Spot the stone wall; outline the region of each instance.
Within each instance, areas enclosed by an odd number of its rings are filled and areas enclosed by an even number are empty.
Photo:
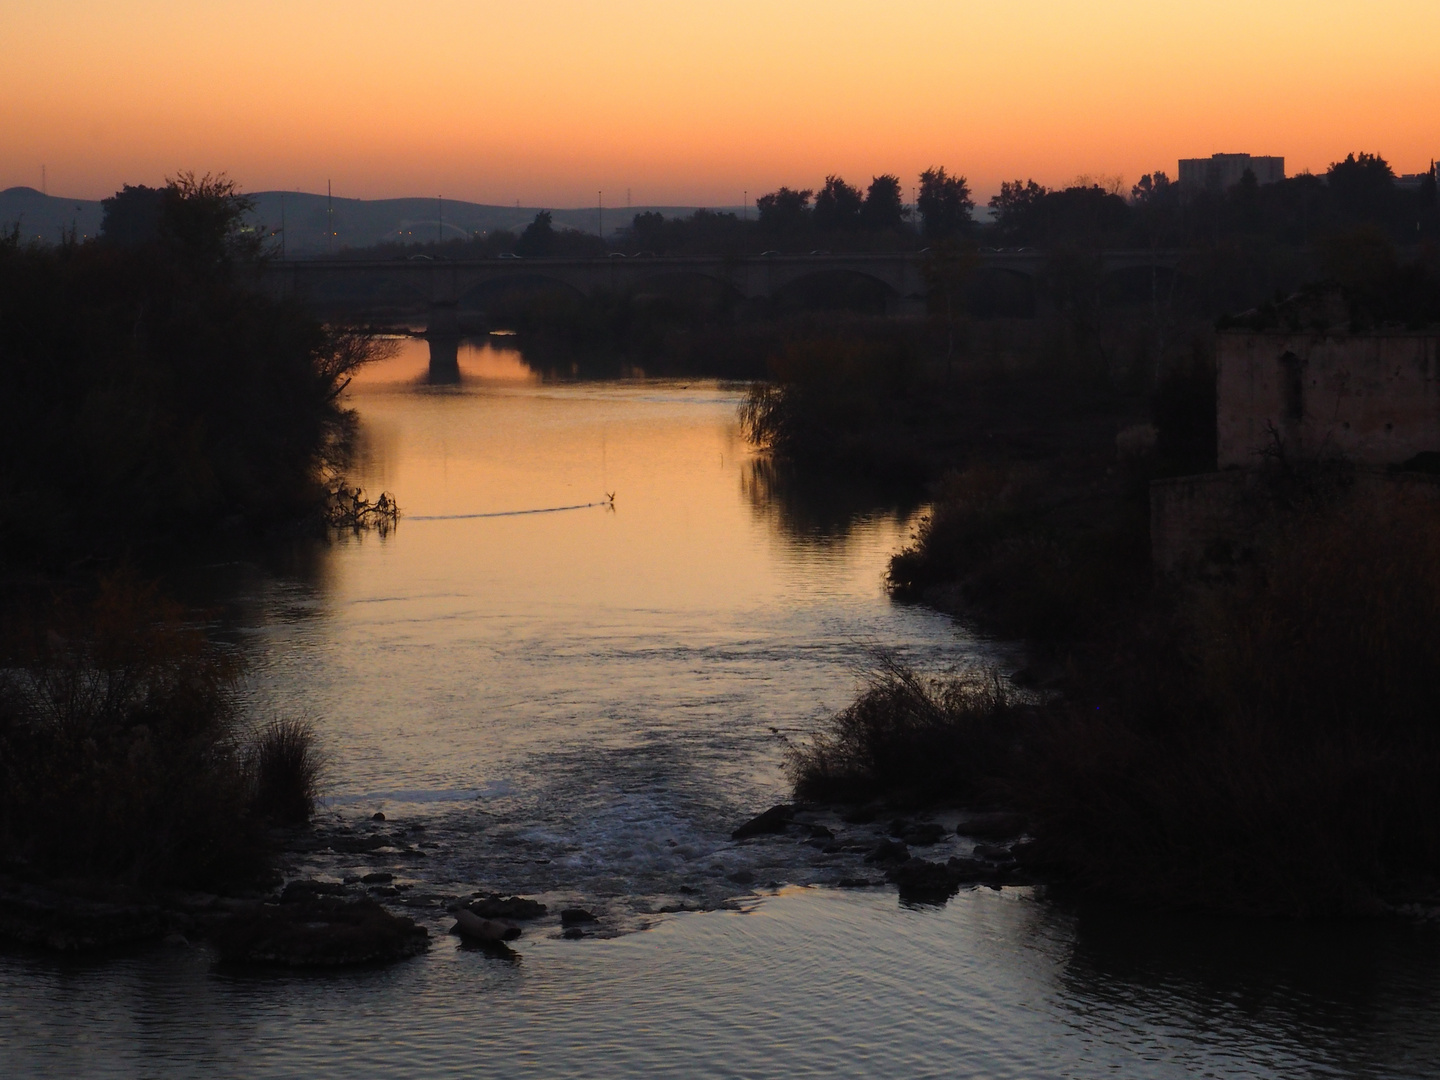
[[[1246,331],[1220,333],[1217,345],[1217,428],[1219,468],[1255,466],[1267,449],[1281,448],[1294,459],[1341,457],[1362,466],[1401,464],[1423,451],[1440,451],[1440,372],[1437,368],[1437,334],[1389,333],[1360,336]]]

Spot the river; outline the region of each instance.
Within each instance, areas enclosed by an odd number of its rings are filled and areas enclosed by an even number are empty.
[[[385,969],[323,975],[249,975],[216,969],[207,949],[172,946],[79,961],[25,953],[0,953],[0,1059],[11,1076],[973,1076],[977,1077],[1436,1076],[1440,1062],[1440,933],[1424,925],[1258,925],[1064,911],[1021,888],[964,890],[943,908],[902,906],[889,887],[835,888],[866,869],[858,856],[783,837],[732,843],[735,825],[786,796],[784,749],[853,697],[858,673],[882,645],[927,671],[1012,669],[1019,656],[927,609],[891,603],[881,585],[886,558],[911,532],[918,507],[858,489],[798,483],[753,454],[736,427],[737,388],[704,381],[543,382],[501,337],[461,347],[457,367],[432,370],[420,340],[362,374],[348,394],[362,421],[356,482],[397,495],[404,514],[396,528],[176,571],[178,586],[215,611],[216,628],[251,657],[244,695],[252,714],[310,717],[329,759],[317,843],[287,855],[287,875],[339,879],[382,870],[395,878],[382,892],[432,929],[429,954]],[[482,890],[522,893],[600,916],[583,940],[565,940],[553,918],[528,930],[509,961],[466,949],[445,933],[444,900]],[[965,849],[954,836],[931,857]]]

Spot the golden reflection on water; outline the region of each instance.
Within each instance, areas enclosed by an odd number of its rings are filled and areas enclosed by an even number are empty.
[[[358,480],[370,491],[392,490],[405,513],[392,554],[355,567],[367,589],[388,577],[391,591],[478,590],[490,605],[565,604],[602,616],[620,610],[685,609],[703,611],[764,603],[795,589],[879,596],[878,558],[905,538],[908,515],[883,513],[860,525],[858,558],[841,558],[834,539],[794,537],[777,526],[780,485],[755,479],[769,473],[743,440],[735,418],[736,394],[708,382],[543,385],[516,350],[487,343],[459,348],[459,388],[429,386],[427,342],[409,338],[394,357],[373,366],[351,389],[363,421]],[[478,520],[412,520],[536,511],[606,501],[613,492],[615,505],[549,515]],[[789,555],[827,566],[796,574],[792,557],[776,561],[772,545],[800,539],[803,550]],[[854,521],[827,530],[856,542]]]
[[[501,343],[509,339],[493,336],[483,341],[466,340],[452,344],[456,351],[455,361],[458,367],[458,383],[471,382],[522,385],[540,383],[541,376],[527,365],[518,349]],[[398,339],[395,355],[360,368],[350,385],[357,390],[372,387],[423,384],[435,381],[432,377],[432,352],[430,343],[418,338],[407,337]],[[442,352],[446,346],[437,346]]]

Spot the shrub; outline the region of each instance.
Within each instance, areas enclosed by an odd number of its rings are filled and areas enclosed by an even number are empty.
[[[247,748],[246,760],[247,772],[252,785],[252,804],[256,812],[266,819],[281,824],[304,824],[313,814],[323,762],[316,750],[314,727],[306,721],[275,719],[256,732]]]
[[[940,801],[971,803],[993,797],[1011,773],[1018,751],[1021,713],[993,673],[985,678],[925,679],[889,654],[881,654],[866,677],[863,691],[853,704],[833,716],[808,744],[791,749],[786,764],[798,797],[831,801],[860,802],[879,797],[912,804]]]
[[[233,690],[240,666],[232,654],[214,645],[151,587],[121,575],[101,582],[92,597],[32,603],[27,615],[9,607],[0,676],[0,854],[50,875],[104,879],[151,887],[216,888],[253,879],[265,866],[265,837],[254,812]]]

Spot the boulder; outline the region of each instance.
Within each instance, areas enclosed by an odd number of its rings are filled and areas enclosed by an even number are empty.
[[[86,895],[51,888],[43,884],[3,879],[0,883],[0,938],[58,951],[73,952],[87,951],[161,937],[167,930],[167,921],[160,909],[149,903],[129,903],[105,898],[104,894]]]
[[[466,909],[462,908],[456,912],[456,923],[451,932],[459,935],[464,938],[480,942],[503,942],[513,940],[521,936],[522,932],[521,928],[507,921],[483,918]]]
[[[891,836],[903,840],[907,845],[918,846],[929,846],[938,842],[948,834],[948,830],[940,824],[931,822],[908,822],[898,821],[892,824],[890,832]]]
[[[978,858],[993,862],[1006,862],[1013,861],[1013,854],[1010,847],[983,843],[975,844],[974,855]]]
[[[734,830],[731,835],[733,840],[740,840],[755,836],[782,833],[793,822],[795,807],[789,804],[779,804],[754,817]]]
[[[429,948],[428,932],[410,919],[394,915],[370,899],[347,901],[326,896],[278,904],[265,904],[238,911],[212,928],[211,934],[222,963],[295,967],[333,967],[388,962],[415,955]]]
[[[586,924],[597,923],[599,920],[597,916],[587,910],[579,908],[569,908],[561,911],[560,916],[562,926],[569,927],[578,926]]]
[[[891,839],[884,839],[865,856],[865,863],[902,863],[910,858],[909,850],[903,842]]]
[[[963,880],[947,865],[917,858],[913,858],[888,870],[885,878],[898,886],[901,900],[912,903],[944,904],[958,891]]]

